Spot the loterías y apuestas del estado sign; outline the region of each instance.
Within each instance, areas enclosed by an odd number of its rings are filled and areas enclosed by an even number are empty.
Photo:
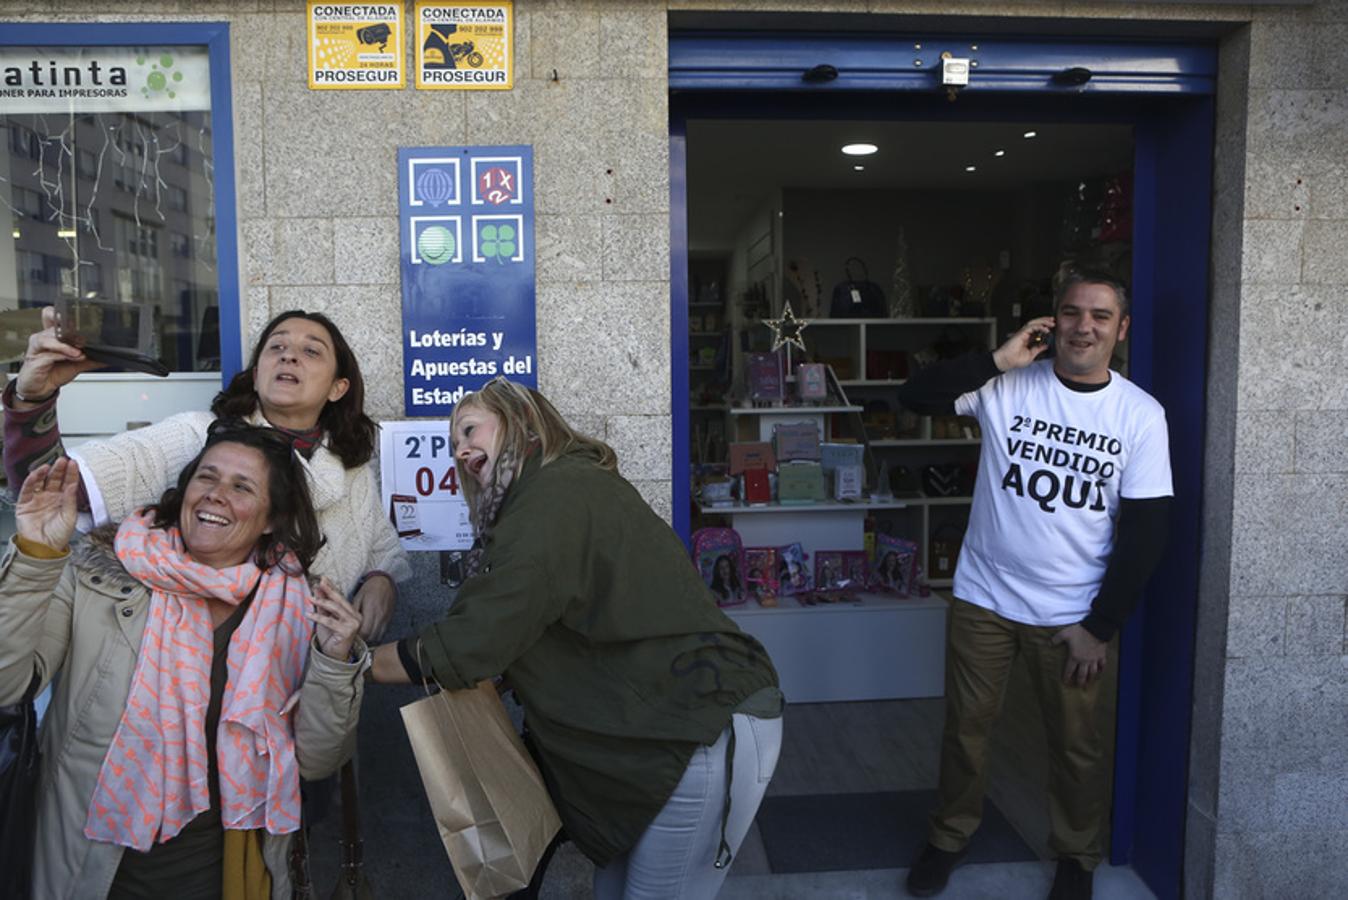
[[[209,110],[210,104],[209,53],[203,46],[109,47],[10,47],[0,47],[0,103],[7,114],[33,113]]]

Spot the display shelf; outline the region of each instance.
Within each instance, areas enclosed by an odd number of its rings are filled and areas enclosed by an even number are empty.
[[[844,387],[859,387],[863,388],[876,387],[897,387],[906,383],[907,379],[840,379],[838,383]]]
[[[862,413],[862,407],[847,405],[845,406],[809,406],[787,407],[748,407],[732,406],[729,410],[730,414],[736,416],[792,416],[843,413]]]
[[[732,505],[715,505],[699,504],[700,511],[704,514],[727,514],[818,513],[843,511],[852,512],[883,509],[900,509],[925,502],[926,498],[896,499],[887,501],[871,500],[860,500],[853,502],[822,502],[791,504],[783,504],[776,501],[764,504],[742,504],[738,502]]]
[[[917,318],[886,318],[824,319],[816,318],[804,320],[809,327],[826,326],[853,326],[857,325],[876,326],[932,326],[955,325],[982,325],[995,324],[997,320],[993,317],[921,317]]]
[[[867,442],[872,448],[907,447],[944,446],[978,446],[982,440],[978,438],[910,438],[908,439],[874,439]]]
[[[692,405],[689,407],[691,412],[709,412],[713,411],[722,412],[726,411],[729,407],[725,404],[706,404],[702,405]]]
[[[950,506],[967,505],[972,502],[972,496],[942,497],[917,496],[913,497],[896,497],[891,500],[877,500],[871,499],[848,502],[833,501],[793,504],[783,504],[776,501],[764,504],[743,504],[737,501],[731,505],[699,504],[699,510],[705,515],[724,515],[782,513],[810,513],[896,509],[925,506]]]
[[[926,598],[905,598],[865,593],[861,602],[803,606],[792,597],[781,597],[777,608],[759,607],[754,603],[724,609],[725,613],[764,646],[778,671],[781,688],[789,703],[940,697],[943,692],[945,624],[949,601],[938,593]]]

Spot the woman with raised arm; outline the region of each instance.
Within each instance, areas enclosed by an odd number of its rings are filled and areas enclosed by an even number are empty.
[[[208,426],[218,416],[238,417],[257,425],[269,425],[289,437],[300,456],[325,543],[314,562],[314,572],[330,579],[344,595],[351,596],[362,618],[362,637],[375,640],[389,623],[396,596],[395,582],[411,577],[410,566],[383,507],[371,462],[377,430],[363,409],[364,386],[359,364],[339,329],[325,315],[294,310],[279,314],[266,326],[248,364],[213,401],[210,412],[184,412],[151,426],[104,440],[86,442],[70,452],[82,475],[81,506],[91,513],[94,525],[117,521],[159,496],[185,464],[200,451]],[[58,390],[81,373],[100,366],[56,336],[56,312],[49,307],[43,311],[45,329],[31,336],[23,365],[2,395],[5,410],[4,461],[12,488],[20,484],[29,470],[63,455],[56,417]]]
[[[337,769],[353,750],[368,651],[357,635],[360,617],[326,579],[312,589],[306,569],[321,539],[301,467],[288,440],[274,430],[220,422],[159,502],[94,532],[72,549],[80,475],[76,463],[66,458],[35,468],[22,484],[15,513],[17,530],[0,564],[0,705],[18,701],[33,680],[54,690],[41,736],[43,776],[39,786],[33,896],[45,898],[290,898],[289,844],[300,823],[300,779],[323,777]]]

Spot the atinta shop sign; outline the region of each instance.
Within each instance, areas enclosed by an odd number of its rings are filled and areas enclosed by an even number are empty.
[[[399,148],[405,409],[407,416],[446,416],[463,396],[498,375],[536,387],[535,257],[533,244],[532,147],[522,145],[493,147]]]
[[[0,47],[0,110],[7,114],[30,113],[67,113],[73,110],[83,113],[206,110],[210,109],[209,51],[204,46],[106,47],[13,47]]]

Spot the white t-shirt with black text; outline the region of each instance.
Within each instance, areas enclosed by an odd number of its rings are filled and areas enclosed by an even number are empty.
[[[1167,427],[1163,408],[1154,398],[1115,371],[1106,387],[1086,392],[1071,390],[1054,374],[1052,360],[1039,360],[1025,368],[1009,371],[957,399],[956,412],[978,418],[983,438],[970,522],[955,572],[954,595],[1013,621],[1039,626],[1063,626],[1083,620],[1099,590],[1111,552],[1120,499],[1146,499],[1173,495]]]

